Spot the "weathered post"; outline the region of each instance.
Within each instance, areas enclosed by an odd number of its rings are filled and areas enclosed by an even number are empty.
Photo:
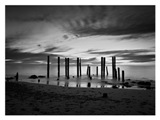
[[[79,58],[77,58],[77,77],[79,77]]]
[[[106,74],[108,77],[108,67],[106,65]]]
[[[67,58],[65,58],[65,78],[67,78]]]
[[[101,57],[101,78],[103,78],[103,57]]]
[[[80,72],[80,77],[81,75],[81,57],[79,62]]]
[[[105,57],[103,57],[103,78],[105,78]]]
[[[69,58],[67,58],[67,76],[69,80]]]
[[[114,80],[114,57],[112,57],[112,77]]]
[[[122,80],[123,84],[125,80],[124,71],[125,70],[122,70]]]
[[[98,65],[96,68],[96,76],[98,76]]]
[[[116,71],[116,57],[114,55],[114,67]],[[116,73],[115,72],[115,74],[116,74]]]
[[[116,57],[114,55],[112,58],[112,78],[115,79],[116,77]]]
[[[87,76],[91,77],[90,65],[89,67],[88,65],[88,69],[89,73],[88,72],[89,75]]]
[[[115,68],[115,79],[117,79],[117,70]]]
[[[58,57],[58,79],[60,76],[60,57]]]
[[[49,69],[50,70],[49,66],[50,68],[50,59],[48,55],[47,64],[47,78],[49,78],[49,71],[50,73]]]
[[[120,81],[120,68],[118,66],[118,81]]]
[[[87,77],[89,74],[89,65],[87,65]]]

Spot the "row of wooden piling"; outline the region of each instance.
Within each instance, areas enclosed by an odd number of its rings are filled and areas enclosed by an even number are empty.
[[[116,70],[116,58],[114,55],[112,58],[112,78],[114,79],[118,79],[119,82],[120,80],[120,70],[119,66]],[[105,57],[101,57],[101,78],[104,79],[105,77],[105,67],[106,67],[106,71],[106,76],[108,76],[108,70],[107,66],[106,66],[105,65]],[[68,80],[69,78],[69,58],[65,58],[65,76]],[[77,58],[77,77],[81,77],[81,58]],[[50,67],[49,69],[50,59],[48,55],[47,66],[47,78],[49,78],[49,71]],[[88,65],[87,68],[87,74],[90,78],[91,76],[91,66]],[[60,76],[60,57],[58,57],[58,79]],[[124,82],[124,70],[122,70],[122,82]],[[98,65],[96,68],[96,76],[98,76]]]

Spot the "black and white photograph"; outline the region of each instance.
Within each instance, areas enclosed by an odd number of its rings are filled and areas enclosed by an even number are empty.
[[[101,115],[155,115],[156,82],[155,71],[155,21],[156,5],[5,5],[5,91],[5,116],[16,115]]]

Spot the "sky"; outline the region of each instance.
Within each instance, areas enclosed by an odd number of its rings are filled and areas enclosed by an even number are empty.
[[[6,55],[5,59],[7,68],[15,70],[17,68],[14,66],[27,66],[46,65],[47,57],[49,54],[51,57],[51,65],[57,65],[57,57],[60,56],[62,60],[61,61],[61,65],[64,65],[64,58],[69,56],[71,65],[76,65],[76,58],[79,57],[82,59],[82,65],[100,65],[101,57],[106,57],[106,64],[111,66],[111,57],[116,55],[116,61],[118,65],[155,65],[155,6],[101,6],[6,6],[5,26],[6,30],[5,41],[5,51]]]

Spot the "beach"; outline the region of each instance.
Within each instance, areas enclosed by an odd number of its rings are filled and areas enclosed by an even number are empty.
[[[86,88],[66,87],[34,83],[20,82],[11,81],[6,83],[6,101],[5,103],[6,115],[155,115],[155,90],[142,90],[124,89],[102,88]]]

